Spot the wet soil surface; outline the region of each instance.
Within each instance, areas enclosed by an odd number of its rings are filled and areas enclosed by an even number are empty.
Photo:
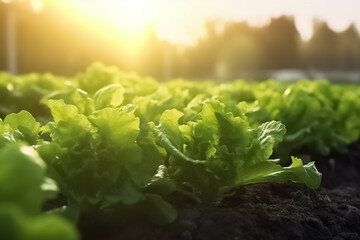
[[[302,185],[290,183],[286,184],[262,183],[252,184],[239,187],[229,194],[220,202],[215,205],[203,206],[188,205],[178,209],[179,216],[175,222],[169,225],[161,227],[139,222],[113,232],[89,231],[84,240],[90,239],[169,240],[177,239],[184,240],[253,240],[272,239],[311,240],[315,239],[354,240],[360,239],[360,142],[349,146],[350,151],[346,154],[334,154],[317,162],[319,171],[323,173],[322,186],[316,190],[310,190]]]

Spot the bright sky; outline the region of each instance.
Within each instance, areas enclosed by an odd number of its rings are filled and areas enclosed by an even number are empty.
[[[344,30],[351,22],[355,22],[357,27],[360,28],[360,0],[126,0],[45,0],[43,1],[61,2],[61,4],[75,11],[82,12],[97,20],[106,22],[116,28],[122,29],[131,34],[135,35],[142,31],[145,27],[151,25],[155,26],[156,31],[159,38],[169,40],[174,43],[187,44],[192,44],[205,33],[203,24],[206,19],[218,19],[234,21],[248,20],[251,25],[261,25],[267,23],[271,16],[279,16],[285,14],[290,15],[294,15],[297,26],[303,38],[307,39],[311,36],[312,30],[312,22],[314,18],[326,20],[333,29],[337,31]]]

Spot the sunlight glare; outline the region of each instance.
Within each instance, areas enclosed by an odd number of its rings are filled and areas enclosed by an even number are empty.
[[[151,1],[145,0],[133,0],[129,1],[125,0],[119,1],[114,1],[114,6],[113,10],[109,13],[112,14],[116,25],[117,25],[130,34],[137,34],[145,29],[151,21],[151,13],[155,10],[151,8]]]
[[[43,4],[42,0],[32,0],[31,2],[31,6],[34,11],[37,12],[41,12],[43,8]]]
[[[63,12],[68,16],[100,35],[105,37],[114,43],[124,47],[129,54],[132,54],[138,52],[146,38],[152,29],[153,18],[156,14],[158,5],[149,0],[95,0],[91,1],[91,4],[87,4],[87,0],[80,0],[76,1],[70,0],[46,0],[49,2],[59,10]]]

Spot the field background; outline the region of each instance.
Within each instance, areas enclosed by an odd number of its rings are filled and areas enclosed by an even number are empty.
[[[251,17],[251,11],[256,11],[248,5],[250,15],[246,17],[244,6],[224,2],[224,9],[236,8],[232,17],[220,18],[215,15],[203,13],[204,17],[201,22],[196,20],[194,16],[201,14],[204,5],[201,0],[193,17],[186,8],[168,13],[170,22],[172,14],[183,18],[185,23],[187,18],[194,18],[193,23],[202,26],[201,30],[193,30],[186,25],[190,30],[196,33],[191,42],[181,39],[181,24],[164,25],[168,37],[161,36],[159,23],[140,17],[163,5],[148,5],[144,5],[146,1],[136,0],[132,5],[125,1],[103,1],[103,5],[109,5],[99,9],[96,14],[89,14],[96,6],[96,1],[90,1],[88,5],[81,5],[81,1],[74,1],[73,5],[54,0],[44,1],[17,1],[11,2],[3,0],[0,4],[0,70],[16,73],[45,72],[69,76],[83,70],[94,61],[101,61],[109,65],[117,65],[121,70],[134,71],[144,76],[151,76],[161,80],[167,80],[175,78],[229,80],[240,78],[260,80],[271,78],[287,81],[304,77],[312,79],[325,78],[339,82],[358,82],[360,78],[360,54],[359,19],[352,13],[360,8],[360,4],[344,3],[341,8],[333,10],[333,0],[326,5],[328,12],[335,12],[329,17],[316,14],[316,9],[324,6],[310,6],[307,0],[302,3],[295,1],[293,9],[275,12],[265,12],[263,16]],[[102,21],[111,13],[104,11],[110,8],[113,3],[115,15],[125,15],[125,21],[118,16],[119,24]],[[301,19],[308,12],[315,11],[314,15],[308,15],[306,33],[303,29]],[[273,5],[264,3],[263,8],[270,7],[281,1],[272,1]],[[341,28],[326,22],[342,22]],[[303,16],[297,12],[296,7],[303,11]],[[285,3],[278,8],[286,9]],[[168,11],[164,4],[163,11]]]

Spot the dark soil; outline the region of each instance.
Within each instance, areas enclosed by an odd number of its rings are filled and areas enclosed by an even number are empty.
[[[330,157],[321,159],[317,162],[318,168],[323,174],[322,186],[316,190],[310,190],[302,185],[290,183],[286,184],[262,183],[248,185],[239,187],[229,194],[219,204],[208,206],[201,206],[189,205],[179,208],[179,216],[175,222],[167,226],[161,227],[139,222],[123,228],[105,232],[98,229],[89,230],[84,236],[85,240],[91,239],[162,240],[254,240],[271,239],[312,240],[318,239],[351,240],[360,239],[360,142],[349,146],[350,151],[346,155],[334,154]]]

